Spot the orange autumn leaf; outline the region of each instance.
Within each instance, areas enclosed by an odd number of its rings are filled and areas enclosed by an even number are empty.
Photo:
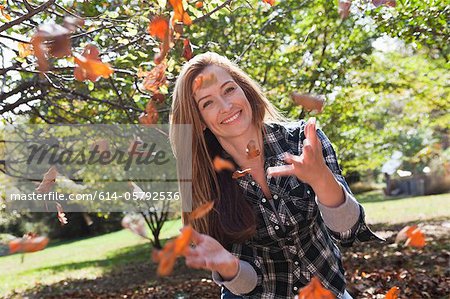
[[[162,250],[153,249],[152,256],[152,260],[159,263],[158,267],[157,272],[159,276],[166,276],[172,273],[175,262],[178,256],[182,255],[185,250],[189,246],[193,232],[192,226],[188,225],[183,228],[181,233],[175,240],[171,240],[166,243]]]
[[[233,179],[235,179],[245,176],[248,172],[249,174],[251,170],[252,169],[248,168],[243,170],[238,170],[233,173],[232,176]]]
[[[386,292],[385,299],[398,299],[399,293],[400,293],[400,289],[396,286],[392,287],[387,293]]]
[[[260,150],[258,149],[257,148],[256,142],[254,140],[250,140],[248,144],[247,145],[246,152],[249,159],[250,157],[250,159],[258,157],[260,154]]]
[[[93,82],[97,81],[99,77],[108,78],[114,72],[108,63],[104,63],[100,60],[92,59],[76,54],[74,54],[75,62],[77,63],[78,67],[75,68],[74,75],[76,79],[80,81],[89,80]]]
[[[417,226],[418,225],[414,225],[409,228],[406,232],[406,236],[408,237],[407,241],[405,243],[406,246],[410,246],[419,248],[423,248],[426,244],[424,235],[421,231]]]
[[[149,24],[147,30],[150,35],[154,37],[156,37],[163,41],[168,38],[169,32],[169,23],[167,19],[163,17],[159,16],[155,16]]]
[[[323,287],[320,281],[317,277],[313,277],[310,282],[310,283],[300,290],[298,295],[298,299],[334,299],[336,298],[334,294],[330,291]]]
[[[152,100],[158,104],[162,104],[165,100],[165,96],[162,94],[158,92],[155,92],[152,96]]]
[[[213,165],[215,170],[218,172],[225,170],[235,171],[235,166],[229,161],[224,159],[219,156],[216,156],[213,160]]]
[[[202,1],[198,1],[195,3],[195,7],[199,9],[203,7],[203,2]]]
[[[3,16],[9,21],[11,20],[11,16],[5,12],[5,7],[2,5],[0,5],[0,11]]]
[[[263,0],[263,2],[267,3],[272,6],[276,5],[275,4],[275,0]]]
[[[181,233],[177,238],[175,241],[174,252],[177,256],[181,255],[189,245],[190,244],[193,232],[193,229],[191,225],[188,225],[183,228]]]
[[[295,92],[291,93],[291,97],[296,105],[300,105],[308,111],[316,110],[318,113],[322,112],[324,106],[325,100],[321,97],[308,94],[302,94]]]
[[[146,106],[146,108],[144,112],[139,116],[139,123],[146,125],[150,125],[158,123],[157,122],[159,117],[158,112],[152,101],[149,101]]]
[[[18,238],[14,239],[9,242],[9,252],[10,254],[18,252],[34,252],[42,250],[46,247],[49,241],[50,240],[46,237],[38,237],[34,235],[30,235],[32,236],[25,236],[22,238]]]
[[[44,174],[42,182],[39,185],[35,190],[36,192],[41,193],[48,193],[52,189],[56,182],[56,178],[58,174],[57,167],[53,166]]]
[[[189,216],[189,219],[190,221],[202,218],[203,217],[210,212],[214,205],[214,201],[210,201],[210,202],[205,203],[196,208],[194,211],[193,210]]]
[[[19,42],[18,44],[19,56],[19,57],[23,58],[33,54],[34,53],[33,48],[31,44]]]
[[[154,93],[159,92],[159,88],[164,85],[166,84],[167,80],[166,74],[165,74],[167,67],[167,65],[165,61],[164,61],[154,67],[153,69],[146,73],[145,77],[142,83],[144,89],[150,91]]]
[[[174,22],[180,21],[189,26],[190,25],[192,24],[192,20],[184,9],[182,0],[169,0],[170,3],[174,10],[174,15],[172,21],[172,26],[176,23]]]
[[[339,0],[338,7],[338,14],[340,15],[341,19],[344,19],[348,17],[350,12],[351,2],[350,0]]]
[[[189,39],[186,38],[184,41],[183,53],[183,57],[187,60],[189,61],[193,56],[192,48],[190,43]]]

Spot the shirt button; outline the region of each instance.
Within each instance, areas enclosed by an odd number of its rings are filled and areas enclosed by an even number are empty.
[[[276,229],[274,230],[276,230],[280,229],[279,228],[278,224],[277,226],[276,224],[274,228]]]
[[[307,194],[310,195],[311,191],[310,193],[310,190],[307,190]]]
[[[262,201],[264,204],[266,202],[266,198],[262,198],[261,202]]]
[[[299,262],[297,261],[294,262],[295,265],[299,265]]]
[[[255,182],[253,181],[251,181],[251,185],[254,186],[255,184]]]
[[[294,292],[295,291],[298,291],[298,287],[294,286],[296,287],[293,287]]]
[[[274,199],[278,199],[278,195],[274,195],[273,197]]]

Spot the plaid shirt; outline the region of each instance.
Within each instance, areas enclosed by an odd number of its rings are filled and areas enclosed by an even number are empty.
[[[295,176],[279,177],[273,177],[267,180],[268,186],[272,194],[273,200],[266,199],[258,183],[252,180],[250,174],[238,179],[238,183],[247,199],[256,208],[257,232],[253,238],[241,244],[233,244],[230,250],[238,258],[251,264],[257,272],[258,280],[257,287],[243,298],[293,298],[303,286],[307,284],[313,276],[317,276],[325,287],[341,298],[345,290],[345,280],[340,251],[334,242],[339,243],[343,246],[351,246],[354,241],[381,240],[370,231],[364,220],[364,212],[361,205],[359,221],[348,231],[341,233],[334,232],[327,228],[322,218],[316,202],[314,190],[308,185],[298,180]],[[266,134],[264,139],[265,171],[268,167],[284,165],[283,153],[287,152],[299,156],[302,152],[302,145],[305,138],[304,132],[305,120],[294,123],[272,124],[264,124]],[[318,130],[318,135],[323,147],[323,154],[327,165],[331,170],[336,178],[347,190],[351,192],[344,178],[341,174],[336,155],[329,140],[322,131]],[[230,157],[225,151],[224,157]]]

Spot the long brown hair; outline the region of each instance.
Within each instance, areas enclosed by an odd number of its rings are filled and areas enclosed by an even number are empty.
[[[171,114],[170,141],[177,160],[177,168],[179,177],[185,178],[190,176],[186,172],[192,170],[192,190],[187,183],[180,183],[180,189],[183,208],[183,223],[187,223],[188,212],[205,203],[212,200],[215,202],[214,209],[208,216],[191,222],[194,228],[200,232],[207,234],[215,238],[224,245],[243,241],[249,238],[254,234],[256,227],[253,209],[245,199],[236,182],[231,177],[231,173],[227,171],[217,173],[214,169],[212,161],[215,156],[219,155],[223,152],[223,148],[209,129],[203,130],[200,112],[195,102],[192,88],[195,78],[208,66],[215,65],[225,69],[244,92],[253,110],[253,124],[261,131],[264,122],[272,122],[286,120],[268,100],[264,95],[259,85],[235,64],[225,57],[213,52],[208,52],[196,56],[183,66],[175,84]],[[178,124],[187,124],[192,125],[192,162],[188,158],[189,151],[185,150],[190,139],[186,133]]]

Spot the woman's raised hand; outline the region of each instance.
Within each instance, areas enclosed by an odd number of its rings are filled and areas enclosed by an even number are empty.
[[[330,171],[325,163],[322,152],[322,145],[317,135],[316,128],[316,118],[310,118],[305,127],[305,134],[306,138],[303,143],[303,150],[302,155],[298,156],[287,153],[286,152],[284,160],[288,165],[281,166],[269,167],[267,171],[267,176],[284,176],[295,175],[300,180],[308,184],[314,188],[314,185],[318,184],[325,174]]]
[[[196,247],[189,247],[184,253],[186,260],[186,265],[189,267],[199,269],[205,269],[218,272],[224,280],[230,280],[234,278],[238,272],[239,264],[239,260],[229,252],[215,239],[207,235],[199,233],[193,229],[192,240]]]

